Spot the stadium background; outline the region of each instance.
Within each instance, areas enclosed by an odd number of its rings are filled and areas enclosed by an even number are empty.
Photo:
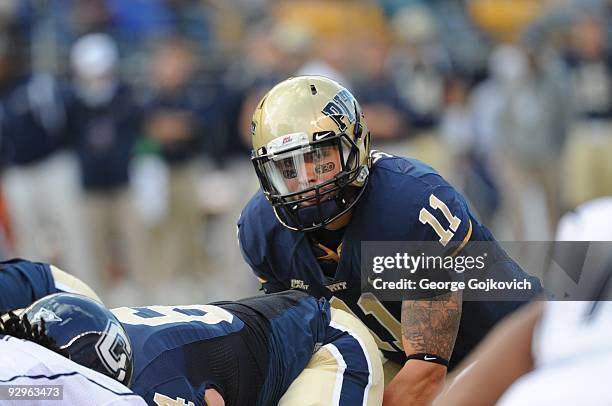
[[[561,214],[595,197],[612,195],[612,1],[598,0],[353,0],[5,0],[0,3],[0,146],[2,189],[0,255],[51,262],[89,282],[109,306],[190,303],[236,298],[256,293],[259,285],[241,259],[234,228],[241,208],[258,187],[249,159],[250,117],[256,102],[272,84],[294,74],[324,74],[346,85],[363,105],[375,146],[387,152],[417,157],[433,166],[465,193],[479,215],[500,240],[550,240]]]

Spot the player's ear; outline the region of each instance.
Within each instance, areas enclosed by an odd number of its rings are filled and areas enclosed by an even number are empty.
[[[205,391],[204,398],[205,404],[208,406],[225,406],[225,402],[224,400],[218,391],[213,388],[210,388]]]

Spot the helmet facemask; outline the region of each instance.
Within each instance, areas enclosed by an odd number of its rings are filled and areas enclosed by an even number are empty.
[[[254,153],[253,163],[264,193],[273,206],[276,216],[283,225],[294,230],[309,231],[326,226],[339,218],[351,209],[363,191],[367,177],[367,166],[360,164],[361,160],[359,148],[353,139],[344,132],[336,134],[332,130],[312,134],[312,142],[306,133],[288,134],[274,139]],[[360,188],[354,185],[359,182]]]

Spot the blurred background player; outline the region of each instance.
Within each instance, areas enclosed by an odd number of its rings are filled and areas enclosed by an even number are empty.
[[[117,71],[119,55],[114,39],[106,34],[87,34],[79,39],[71,49],[72,85],[72,98],[68,104],[68,132],[79,162],[87,224],[90,232],[93,263],[97,279],[95,285],[108,289],[142,268],[135,257],[139,237],[135,211],[131,203],[129,189],[129,165],[141,124],[140,110],[135,104],[133,92],[119,76]]]
[[[165,39],[155,48],[152,58],[152,67],[149,91],[146,95],[142,133],[144,137],[141,141],[149,144],[149,148],[158,154],[166,169],[165,186],[160,188],[160,193],[149,198],[158,199],[165,209],[156,220],[146,222],[144,235],[147,264],[145,268],[159,279],[170,281],[190,272],[199,277],[203,268],[203,251],[201,245],[204,215],[197,209],[197,181],[199,174],[203,172],[201,156],[209,139],[216,130],[210,117],[214,103],[213,95],[194,80],[195,48],[186,40],[178,37]],[[150,284],[145,278],[141,278],[145,284]]]

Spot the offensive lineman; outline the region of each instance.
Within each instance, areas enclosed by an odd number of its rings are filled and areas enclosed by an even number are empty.
[[[317,300],[302,292],[293,291],[271,296],[263,296],[211,305],[169,306],[153,306],[133,308],[118,308],[113,311],[127,332],[135,360],[132,388],[151,405],[180,405],[181,400],[196,405],[204,404],[205,398],[208,406],[253,404],[310,405],[380,405],[382,401],[382,369],[375,344],[366,329],[350,315],[336,310],[331,311],[325,300]],[[42,296],[56,291],[49,265],[16,260],[5,264],[0,273],[0,285],[3,291],[23,289]],[[45,308],[44,303],[67,295],[61,294],[43,297],[35,303]],[[52,317],[44,327],[54,339],[54,321]],[[70,317],[55,309],[53,313],[61,319]],[[3,303],[4,307],[15,308],[17,303]],[[318,391],[310,390],[317,385]]]

